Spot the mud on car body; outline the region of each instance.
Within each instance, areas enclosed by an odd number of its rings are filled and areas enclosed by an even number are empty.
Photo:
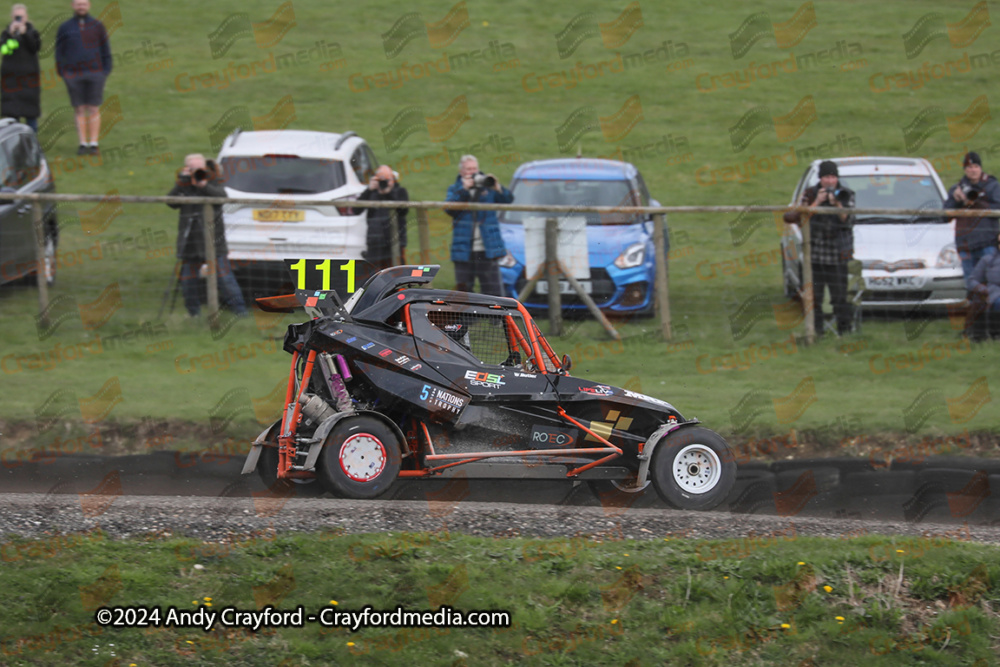
[[[722,437],[684,416],[668,401],[570,375],[570,357],[558,358],[522,304],[515,299],[427,288],[439,266],[398,266],[377,273],[355,291],[362,262],[325,260],[316,272],[328,289],[312,289],[302,262],[296,295],[257,300],[266,309],[287,309],[300,302],[314,319],[290,326],[283,345],[292,358],[283,416],[257,437],[242,473],[258,470],[265,484],[310,495],[325,492],[354,499],[381,496],[398,478],[430,478],[463,469],[469,478],[580,479],[638,494],[652,484],[667,504],[683,509],[710,509],[724,500],[733,483],[737,463]]]

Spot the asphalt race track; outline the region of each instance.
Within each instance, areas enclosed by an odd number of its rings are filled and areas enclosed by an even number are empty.
[[[476,535],[572,536],[613,531],[618,538],[650,539],[673,535],[696,538],[725,538],[752,535],[788,535],[846,536],[869,533],[948,537],[1000,543],[1000,460],[932,456],[916,463],[839,458],[753,463],[740,467],[734,490],[715,512],[682,512],[666,508],[651,487],[641,494],[626,494],[605,483],[594,487],[586,482],[506,479],[468,479],[459,467],[447,479],[400,481],[380,500],[307,499],[276,494],[265,488],[256,474],[240,477],[243,456],[202,456],[160,451],[149,455],[114,457],[61,455],[27,461],[4,461],[0,469],[0,534],[16,533],[28,537],[54,532],[74,532],[98,527],[112,535],[125,536],[164,530],[203,539],[255,530],[334,531],[352,533],[446,529]]]

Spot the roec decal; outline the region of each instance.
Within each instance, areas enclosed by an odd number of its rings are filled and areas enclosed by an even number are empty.
[[[567,447],[571,447],[575,443],[576,437],[572,431],[565,429],[540,425],[534,425],[532,428],[531,441],[532,445]]]
[[[384,357],[388,356],[388,355],[392,354],[392,350],[387,348],[379,352],[379,356]]]

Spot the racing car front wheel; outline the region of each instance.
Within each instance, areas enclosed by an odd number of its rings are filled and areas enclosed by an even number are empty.
[[[362,499],[374,498],[385,492],[397,478],[401,465],[401,451],[397,436],[388,426],[375,418],[366,416],[347,417],[339,422],[327,438],[321,456],[322,463],[320,473],[324,483],[331,493],[345,498]]]
[[[723,438],[711,430],[701,427],[680,428],[656,444],[651,465],[653,485],[665,503],[678,509],[693,510],[710,510],[725,500],[734,484],[737,465],[733,453]]]
[[[278,479],[277,474],[279,456],[276,438],[272,436],[269,441],[274,442],[273,446],[266,446],[262,448],[257,467],[261,479],[268,489],[280,496],[284,496],[293,494],[297,497],[304,498],[316,497],[322,494],[324,490],[318,478],[308,479]]]

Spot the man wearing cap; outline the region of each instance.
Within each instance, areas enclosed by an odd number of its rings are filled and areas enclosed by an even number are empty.
[[[997,238],[1000,233],[1000,221],[995,217],[957,217],[955,229],[955,243],[961,262],[967,289],[972,290],[971,277],[974,269],[982,258],[997,252]],[[975,152],[969,152],[964,156],[963,164],[965,175],[949,192],[945,205],[945,209],[973,208],[978,209],[1000,209],[1000,185],[996,178],[983,172],[980,156]]]
[[[850,306],[847,301],[848,263],[853,258],[854,244],[853,233],[854,215],[843,210],[855,207],[855,192],[840,184],[837,164],[828,160],[819,165],[819,183],[805,190],[798,205],[813,207],[829,207],[839,211],[812,215],[809,221],[811,236],[811,262],[813,277],[814,328],[817,336],[821,336],[824,332],[822,307],[824,288],[828,287],[836,321],[837,331],[840,336],[851,332],[853,319]]]

